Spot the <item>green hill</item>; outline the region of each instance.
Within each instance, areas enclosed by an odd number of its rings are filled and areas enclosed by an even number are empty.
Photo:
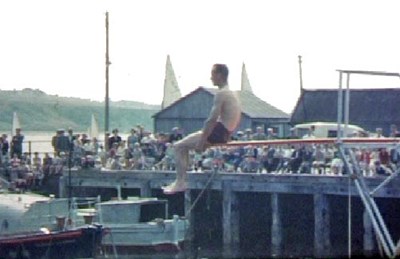
[[[98,122],[100,131],[104,131],[105,111],[105,106],[104,102],[93,101],[86,99],[67,97],[62,97],[55,95],[48,95],[40,90],[27,88],[20,91],[8,91],[0,90],[0,131],[7,131],[11,130],[13,113],[17,112],[22,127],[24,131],[53,131],[59,128],[66,128],[71,127],[77,131],[84,131],[90,126],[91,116],[94,115]],[[110,101],[109,106],[109,128],[110,132],[114,128],[119,128],[121,132],[127,132],[133,127],[139,124],[143,125],[146,129],[153,130],[153,120],[151,116],[160,110],[160,106],[131,101],[124,101],[114,102]]]

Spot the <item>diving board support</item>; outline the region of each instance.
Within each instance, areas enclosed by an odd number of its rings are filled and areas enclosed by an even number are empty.
[[[346,147],[346,145],[342,139],[342,135],[341,126],[343,117],[343,107],[345,111],[345,127],[347,129],[350,104],[350,97],[349,99],[350,92],[349,83],[351,74],[355,74],[381,76],[400,77],[400,73],[396,73],[377,71],[349,70],[337,70],[339,73],[338,104],[337,110],[338,112],[337,116],[338,130],[336,142],[339,152],[348,172],[349,176],[353,179],[358,192],[364,205],[366,213],[369,215],[373,228],[377,236],[378,241],[381,245],[386,255],[391,258],[395,257],[398,253],[398,247],[395,247],[394,243],[383,220],[379,210],[372,196],[379,188],[387,184],[393,177],[387,179],[371,192],[369,192],[358,163],[356,159],[353,151],[350,147]],[[342,80],[343,74],[347,74],[346,99],[343,106],[343,97]],[[378,144],[385,144],[378,140]],[[364,216],[364,218],[364,224],[366,221]]]
[[[398,175],[400,172],[400,168],[398,169],[392,174],[388,177],[380,184],[373,190],[370,193],[371,196],[373,196],[379,189],[383,187],[387,184],[393,179],[398,176]]]
[[[383,249],[388,257],[393,258],[395,257],[395,246],[393,241],[384,222],[379,210],[374,200],[370,195],[367,187],[363,178],[361,171],[357,162],[354,154],[352,150],[344,148],[342,143],[338,142],[338,149],[346,167],[349,173],[349,177],[353,179],[358,192],[360,196],[366,210],[371,220],[374,230]]]

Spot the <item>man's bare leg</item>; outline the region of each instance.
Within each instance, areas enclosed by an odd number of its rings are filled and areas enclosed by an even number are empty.
[[[189,150],[194,149],[200,139],[202,132],[196,132],[175,143],[174,144],[176,168],[177,172],[176,179],[173,183],[163,188],[165,194],[172,194],[177,192],[181,192],[186,190],[186,180],[187,172],[189,161]]]

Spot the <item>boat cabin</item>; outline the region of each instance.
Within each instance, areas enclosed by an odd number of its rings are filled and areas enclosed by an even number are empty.
[[[98,221],[105,224],[116,223],[124,224],[137,223],[149,222],[155,219],[168,219],[168,200],[160,200],[156,198],[144,198],[130,197],[126,200],[113,200],[96,204],[96,209],[98,213]]]

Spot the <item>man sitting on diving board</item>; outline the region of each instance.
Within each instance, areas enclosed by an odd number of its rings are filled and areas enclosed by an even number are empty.
[[[212,108],[208,118],[205,122],[202,130],[191,134],[179,141],[174,143],[175,156],[177,173],[175,181],[169,185],[163,188],[164,194],[172,194],[185,191],[187,187],[186,182],[186,177],[189,161],[189,150],[195,150],[198,152],[202,152],[209,146],[217,144],[226,144],[230,139],[231,135],[239,124],[241,116],[241,107],[238,95],[229,89],[228,80],[229,71],[227,66],[224,64],[214,64],[211,73],[211,80],[213,84],[218,87],[218,90],[214,97],[213,107]]]

